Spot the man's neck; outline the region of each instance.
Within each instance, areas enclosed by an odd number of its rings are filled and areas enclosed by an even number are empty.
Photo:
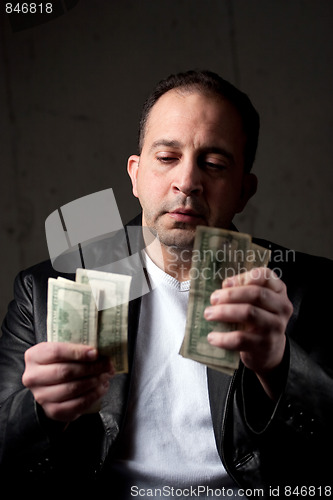
[[[190,279],[190,271],[191,265],[192,249],[184,248],[180,249],[174,246],[168,246],[164,245],[156,238],[150,245],[145,248],[148,255],[153,262],[165,272],[179,281],[186,281]]]

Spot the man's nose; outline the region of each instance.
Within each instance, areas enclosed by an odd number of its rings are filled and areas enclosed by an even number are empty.
[[[186,159],[179,163],[179,164],[175,170],[175,176],[173,180],[172,187],[174,191],[181,192],[187,196],[195,194],[199,194],[203,191],[202,180],[202,173],[200,169],[198,164],[195,159]]]

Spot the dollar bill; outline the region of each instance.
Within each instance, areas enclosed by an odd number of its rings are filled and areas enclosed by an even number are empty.
[[[95,302],[89,286],[80,287],[74,282],[66,281],[59,281],[53,278],[49,278],[48,285],[48,304],[47,329],[48,341],[52,341],[82,343],[82,344],[96,346],[97,332],[97,312]]]
[[[127,331],[129,292],[131,280],[130,276],[112,274],[103,272],[78,269],[75,282],[59,277],[55,279],[49,277],[48,286],[47,341],[60,342],[71,342],[89,345],[98,348],[100,354],[108,356],[112,359],[116,373],[124,373],[128,371],[127,350]]]
[[[179,353],[184,357],[192,359],[231,376],[239,363],[239,352],[227,350],[210,345],[207,340],[208,333],[212,331],[229,332],[239,329],[239,325],[234,323],[206,321],[203,316],[205,308],[210,305],[210,297],[213,291],[221,287],[224,279],[248,271],[254,267],[267,265],[270,257],[270,251],[252,243],[251,235],[198,225],[193,249],[192,258],[190,292],[184,340]]]
[[[247,269],[250,270],[256,267],[267,267],[271,256],[271,251],[268,249],[260,246],[252,242],[251,245],[250,251],[248,252],[247,261]]]
[[[98,349],[101,354],[112,358],[116,373],[123,373],[128,371],[127,338],[128,312],[128,307],[131,277],[126,275],[114,274],[92,270],[78,269],[76,273],[76,281],[83,284],[89,284],[95,297],[99,312],[98,317],[97,340],[98,338]]]

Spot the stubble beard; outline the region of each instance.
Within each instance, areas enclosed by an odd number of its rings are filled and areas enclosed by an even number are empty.
[[[194,242],[196,226],[200,224],[193,224],[177,221],[176,220],[172,221],[167,219],[167,214],[177,207],[183,206],[203,215],[203,219],[199,222],[203,225],[208,223],[208,208],[195,199],[191,198],[184,199],[184,196],[179,196],[178,199],[173,200],[172,204],[167,202],[160,207],[160,212],[156,214],[148,209],[143,211],[146,224],[154,236],[158,238],[161,244],[166,247],[173,248],[175,252],[185,250],[192,250]]]
[[[158,238],[161,245],[171,250],[175,253],[179,253],[183,250],[188,250],[192,251],[195,237],[196,226],[181,222],[175,221],[171,228],[165,228],[161,222],[160,223],[161,216],[157,218],[155,222],[151,221],[146,216],[146,221],[148,228],[153,235]]]
[[[171,229],[163,227],[163,225],[158,223],[150,224],[148,219],[147,223],[150,232],[159,242],[162,255],[164,270],[166,272],[180,281],[188,280],[194,241],[195,235],[195,227],[191,226],[189,229],[188,224],[175,221]]]

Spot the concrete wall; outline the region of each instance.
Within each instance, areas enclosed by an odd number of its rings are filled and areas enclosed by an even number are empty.
[[[11,296],[13,278],[19,270],[48,257],[44,226],[46,217],[60,206],[80,197],[109,187],[113,187],[124,222],[136,214],[139,206],[132,196],[126,169],[127,156],[136,151],[137,122],[143,100],[157,81],[170,73],[193,68],[207,68],[218,72],[248,93],[261,114],[262,130],[255,171],[260,181],[258,193],[243,214],[237,217],[236,223],[240,229],[300,250],[333,258],[332,208],[333,176],[332,159],[333,1],[326,0],[80,0],[76,6],[65,14],[45,24],[14,33],[1,8],[0,127],[1,192],[0,197],[0,257],[1,267],[0,306],[1,317]]]

